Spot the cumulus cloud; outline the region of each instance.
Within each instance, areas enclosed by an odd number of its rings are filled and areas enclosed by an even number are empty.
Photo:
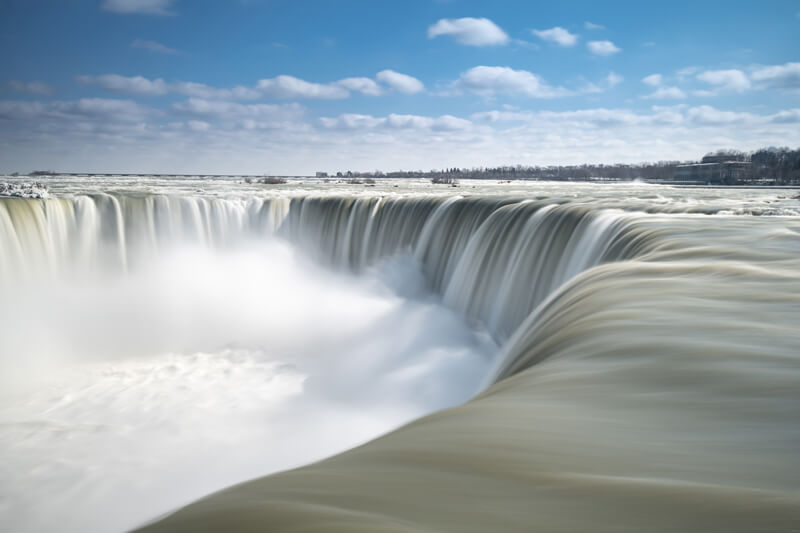
[[[498,25],[486,18],[475,18],[467,17],[456,19],[441,19],[428,28],[428,38],[433,38],[444,35],[452,37],[461,44],[473,46],[503,45],[508,43],[509,37]]]
[[[601,56],[610,56],[616,54],[622,50],[612,42],[607,40],[602,41],[591,41],[587,43],[587,47],[589,51],[593,54]]]
[[[258,80],[257,87],[264,95],[274,98],[284,99],[297,98],[320,99],[338,99],[345,98],[349,96],[348,90],[340,86],[333,84],[322,84],[310,82],[288,75],[281,75],[274,78]]]
[[[593,22],[586,21],[584,24],[585,29],[590,30],[600,30],[605,29],[605,26],[597,24],[591,23]]]
[[[728,69],[726,70],[713,70],[707,71],[697,74],[696,78],[699,80],[714,86],[719,90],[728,91],[742,92],[751,88],[751,83],[748,77],[743,71],[735,69]]]
[[[411,76],[387,69],[380,72],[376,75],[376,79],[381,82],[400,92],[407,94],[413,94],[418,93],[424,90],[424,84],[419,80]]]
[[[80,83],[97,86],[109,91],[146,96],[159,96],[172,93],[204,99],[237,100],[252,100],[262,98],[285,99],[339,99],[349,97],[352,91],[373,96],[382,95],[386,89],[377,83],[382,82],[391,89],[408,94],[415,94],[425,89],[421,81],[411,76],[390,70],[385,70],[378,73],[374,79],[363,77],[351,77],[328,83],[315,83],[284,74],[273,78],[259,80],[255,87],[238,86],[230,88],[215,88],[202,83],[181,81],[168,83],[161,79],[150,79],[140,76],[123,76],[116,74],[109,74],[96,76],[84,75],[75,78]]]
[[[133,48],[137,48],[147,50],[154,53],[169,55],[174,55],[182,53],[179,50],[172,48],[152,40],[148,40],[136,39],[129,45]]]
[[[685,99],[687,96],[684,91],[677,87],[671,87],[668,86],[664,87],[659,87],[652,93],[648,95],[642,96],[642,98],[649,99]]]
[[[358,92],[367,95],[376,96],[382,94],[383,91],[379,85],[372,79],[363,77],[353,77],[340,80],[336,83],[340,86],[351,91]]]
[[[557,26],[546,30],[531,30],[533,34],[543,40],[555,43],[561,46],[567,47],[574,46],[578,40],[578,35],[572,33],[561,27]]]
[[[751,75],[752,80],[761,88],[768,88],[789,89],[791,90],[800,89],[800,63],[796,62],[791,62],[781,65],[761,67],[754,70]]]
[[[557,87],[551,87],[537,75],[525,70],[515,70],[509,67],[501,66],[476,66],[461,74],[459,78],[454,84],[455,89],[468,91],[487,96],[499,93],[527,96],[534,98],[552,98],[569,95],[570,91]]]
[[[663,76],[660,74],[652,74],[643,78],[642,81],[645,84],[656,87],[661,85],[663,81]]]
[[[43,82],[38,81],[26,82],[22,82],[17,80],[9,81],[9,86],[13,89],[18,92],[34,95],[45,96],[52,96],[56,91],[49,85]]]
[[[141,76],[136,76],[128,77],[115,74],[106,74],[97,76],[85,75],[79,76],[75,79],[80,83],[90,85],[94,85],[110,91],[133,94],[143,96],[153,96],[166,94],[168,90],[167,84],[161,79],[150,80]]]
[[[140,14],[161,15],[163,16],[175,14],[170,10],[171,6],[175,0],[104,0],[102,4],[102,8],[107,11],[122,14]]]

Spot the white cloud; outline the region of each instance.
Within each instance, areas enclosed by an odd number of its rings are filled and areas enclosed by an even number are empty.
[[[188,115],[202,118],[204,121],[217,120],[225,122],[238,121],[246,119],[259,121],[263,123],[278,124],[289,121],[298,121],[305,115],[305,108],[295,103],[278,105],[274,104],[242,104],[233,102],[214,100],[206,100],[198,98],[191,98],[185,101],[173,104],[172,109],[182,115]]]
[[[195,120],[189,120],[186,124],[190,130],[195,131],[207,131],[212,127],[208,122]]]
[[[101,7],[105,10],[121,14],[134,14],[171,15],[175,13],[169,9],[175,0],[104,0]]]
[[[110,91],[140,95],[141,96],[150,96],[163,95],[167,93],[168,87],[162,78],[152,80],[139,76],[128,77],[115,74],[108,74],[106,75],[92,76],[88,75],[78,76],[77,81],[84,84],[95,85]]]
[[[751,83],[746,74],[740,70],[734,69],[728,69],[726,70],[720,70],[706,71],[696,75],[697,79],[704,82],[715,86],[720,90],[726,90],[742,92],[751,88]]]
[[[152,110],[129,100],[90,98],[84,98],[78,100],[68,101],[34,102],[8,101],[0,101],[0,116],[9,120],[20,120],[40,124],[48,120],[58,120],[70,123],[83,120],[114,121],[140,121],[152,114]]]
[[[786,109],[762,115],[703,106],[674,105],[643,110],[597,108],[568,111],[526,111],[504,107],[466,117],[409,115],[394,113],[382,115],[343,115],[311,121],[298,104],[274,105],[192,100],[157,110],[123,100],[85,99],[67,102],[0,101],[0,144],[6,147],[0,170],[9,171],[50,166],[66,171],[89,171],[243,173],[265,172],[302,174],[321,169],[348,170],[439,168],[447,166],[490,166],[502,164],[579,164],[584,162],[619,163],[673,159],[695,159],[707,152],[722,148],[749,150],[764,146],[800,145],[800,109]],[[231,146],[236,148],[237,158],[230,158]]]
[[[611,88],[623,82],[625,78],[613,72],[610,72],[606,78],[607,87]]]
[[[624,81],[623,77],[611,71],[605,78],[601,84],[589,83],[580,91],[582,92],[591,94],[594,93],[601,93],[616,86]]]
[[[431,127],[435,130],[442,131],[451,131],[466,130],[472,127],[471,121],[453,116],[449,115],[444,115],[435,119]]]
[[[728,124],[753,122],[758,119],[757,115],[748,113],[719,110],[710,106],[704,105],[690,108],[687,110],[687,118],[693,122],[704,125],[726,125]]]
[[[687,96],[684,91],[677,87],[659,87],[652,93],[648,95],[642,96],[642,98],[649,99],[685,99]]]
[[[663,81],[663,76],[660,74],[652,74],[643,78],[641,81],[645,84],[656,87],[661,85]]]
[[[418,93],[424,90],[424,86],[422,82],[414,77],[387,69],[380,72],[375,76],[377,80],[388,85],[392,88],[400,92],[408,94],[413,94]]]
[[[651,136],[665,127],[698,127],[721,126],[733,124],[746,124],[755,128],[767,126],[771,123],[791,123],[800,120],[800,109],[787,110],[771,115],[757,115],[749,113],[720,110],[710,106],[687,107],[683,105],[668,107],[654,106],[650,112],[637,112],[625,109],[612,109],[602,108],[555,112],[549,111],[531,112],[527,111],[519,112],[493,111],[473,114],[472,119],[477,122],[501,123],[506,122],[528,123],[533,125],[558,124],[559,128],[571,127],[593,129],[633,129],[637,131],[652,131]]]
[[[211,100],[207,100],[196,98],[191,98],[185,101],[173,104],[173,108],[179,111],[199,115],[211,115],[220,118],[247,116],[262,117],[267,116],[271,117],[280,112],[284,112],[287,108],[287,106],[276,105],[272,104],[241,104],[232,102]],[[293,109],[291,106],[287,109]]]
[[[526,96],[534,98],[553,98],[571,94],[567,89],[549,86],[538,76],[528,71],[522,70],[515,70],[509,67],[493,66],[476,66],[461,74],[458,80],[453,85],[458,90],[465,90],[486,96],[490,96],[496,93],[501,93]]]
[[[353,77],[340,80],[336,83],[342,87],[351,91],[359,92],[366,95],[376,96],[382,94],[382,89],[375,81],[369,78],[361,77]]]
[[[784,110],[777,113],[771,116],[770,119],[771,122],[782,124],[783,123],[800,123],[800,109],[793,109],[789,110]]]
[[[22,82],[17,80],[9,81],[9,86],[16,91],[29,94],[43,96],[52,96],[56,91],[49,85],[43,82],[38,81],[26,82]]]
[[[182,53],[179,50],[168,47],[155,41],[148,40],[136,39],[129,45],[133,48],[138,48],[147,50],[151,52],[168,55],[174,55]]]
[[[587,43],[587,47],[589,51],[593,54],[603,56],[609,56],[617,53],[621,51],[613,42],[606,40],[601,41],[591,41]]]
[[[319,122],[326,128],[330,129],[351,130],[363,130],[380,128],[394,130],[420,130],[443,131],[461,131],[469,129],[472,125],[471,121],[446,114],[439,117],[431,117],[407,114],[396,114],[392,113],[384,117],[375,117],[370,115],[356,114],[343,114],[336,117],[322,117]]]
[[[574,46],[578,40],[578,35],[571,33],[565,29],[557,26],[546,30],[531,30],[533,34],[543,40],[555,43],[561,46],[567,47]]]
[[[349,97],[349,92],[345,88],[332,84],[322,84],[310,82],[288,75],[281,75],[274,78],[258,80],[257,87],[264,94],[270,97],[283,99],[296,98],[323,99],[339,99]]]
[[[586,21],[584,24],[585,29],[590,30],[600,30],[605,29],[605,26],[597,24],[591,23],[593,22]]]
[[[467,17],[456,19],[441,19],[428,28],[428,37],[433,38],[444,35],[453,37],[458,42],[465,45],[476,46],[502,45],[508,43],[509,39],[507,34],[491,20],[484,18],[475,18]]]
[[[262,92],[252,88],[239,86],[228,89],[215,88],[201,83],[191,82],[176,82],[168,85],[168,91],[188,96],[205,99],[220,99],[253,100],[262,97]]]
[[[688,78],[692,76],[702,69],[696,66],[690,66],[678,70],[676,73],[680,81],[683,81]]]
[[[800,89],[800,63],[796,62],[791,62],[781,65],[768,66],[758,68],[752,72],[751,77],[753,81],[757,83],[760,88],[796,89]]]
[[[253,100],[261,98],[288,99],[339,99],[349,97],[351,91],[374,96],[383,94],[385,89],[378,84],[377,80],[400,92],[414,94],[425,90],[422,82],[411,76],[390,70],[383,70],[376,75],[376,80],[364,77],[352,77],[325,84],[315,83],[286,75],[260,80],[255,87],[238,86],[230,88],[215,88],[202,83],[181,81],[168,83],[161,79],[150,79],[140,76],[123,76],[116,74],[110,74],[95,76],[86,75],[75,77],[79,83],[97,86],[110,91],[146,96],[161,96],[170,92],[203,99],[238,100]],[[16,82],[12,85],[21,91],[24,85]]]
[[[330,129],[356,129],[361,130],[376,127],[382,123],[384,119],[374,117],[370,115],[356,114],[342,114],[335,118],[327,117],[323,117],[319,120],[323,126]]]

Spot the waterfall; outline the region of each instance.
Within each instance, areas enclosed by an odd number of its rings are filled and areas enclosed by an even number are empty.
[[[153,525],[151,530],[260,529],[278,524],[297,529],[326,528],[345,531],[650,530],[782,531],[798,523],[799,388],[800,224],[788,199],[773,208],[768,201],[710,199],[700,203],[682,192],[678,200],[655,204],[641,199],[508,196],[366,195],[341,196],[304,194],[260,198],[209,195],[98,192],[42,198],[0,198],[0,288],[17,282],[110,272],[132,274],[185,243],[214,251],[274,235],[349,281],[369,276],[396,259],[413,263],[433,298],[488,332],[500,347],[476,397],[454,408],[434,413],[367,444],[314,464],[240,485],[200,501]],[[325,374],[370,378],[364,388],[382,389],[400,378],[412,380],[419,366],[443,354],[436,344],[404,371],[373,380],[377,348],[373,338],[353,361],[327,361]],[[323,277],[299,298],[294,298],[306,281],[287,287],[289,300],[311,300],[329,281]],[[408,317],[415,326],[391,338],[411,340],[404,357],[416,352],[417,317]],[[388,337],[401,313],[384,320],[375,338]],[[250,270],[243,280],[214,302],[227,301],[231,292],[247,293]],[[297,325],[287,334],[304,338],[307,310],[301,310]],[[464,322],[442,306],[422,320],[449,313],[462,328]],[[321,315],[317,321],[334,333],[342,326]],[[190,255],[177,276],[198,264]],[[270,291],[281,292],[281,280],[270,279]],[[347,389],[361,387],[354,379],[341,379]],[[429,395],[440,384],[426,382]]]
[[[98,193],[67,198],[28,199],[18,198],[0,198],[0,283],[46,275],[55,276],[69,272],[88,273],[111,269],[123,271],[177,244],[195,243],[210,247],[226,247],[245,237],[272,232],[280,225],[288,209],[288,200],[255,198],[246,200],[150,195],[116,195]]]
[[[410,254],[418,261],[432,292],[441,294],[446,304],[486,327],[498,340],[505,340],[547,295],[581,271],[601,263],[630,259],[645,250],[647,237],[636,225],[636,218],[619,211],[594,210],[588,206],[509,198],[379,198],[306,197],[268,200],[231,200],[151,195],[120,195],[99,194],[68,199],[0,199],[0,239],[3,280],[36,273],[54,275],[64,271],[92,272],[102,268],[127,269],[178,243],[194,243],[210,247],[230,246],[241,238],[278,233],[326,264],[356,272],[392,255]]]

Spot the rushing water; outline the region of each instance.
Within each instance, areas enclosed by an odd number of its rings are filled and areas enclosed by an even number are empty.
[[[418,182],[380,180],[375,187],[309,181],[269,187],[226,180],[51,180],[46,198],[0,198],[0,379],[1,525],[10,530],[116,530],[128,528],[231,483],[297,466],[356,445],[427,413],[475,399],[321,463],[237,487],[187,508],[157,526],[189,530],[267,527],[355,530],[517,530],[654,529],[783,530],[800,516],[800,335],[800,201],[792,190],[677,189],[639,184],[616,185],[464,182],[457,189]]]

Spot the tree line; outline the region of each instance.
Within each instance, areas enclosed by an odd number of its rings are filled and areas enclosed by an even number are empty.
[[[779,184],[800,184],[800,148],[793,150],[787,147],[769,147],[750,152],[723,150],[706,154],[700,161],[663,161],[634,164],[597,164],[534,166],[514,165],[490,167],[452,168],[429,170],[383,172],[378,170],[371,172],[355,172],[337,173],[337,177],[404,178],[430,179],[436,183],[450,183],[459,179],[470,179],[513,180],[517,179],[579,181],[629,181],[638,180],[668,181],[674,177],[676,166],[699,163],[715,163],[733,161],[749,163],[746,169],[739,174],[739,183],[750,183],[761,182]]]

